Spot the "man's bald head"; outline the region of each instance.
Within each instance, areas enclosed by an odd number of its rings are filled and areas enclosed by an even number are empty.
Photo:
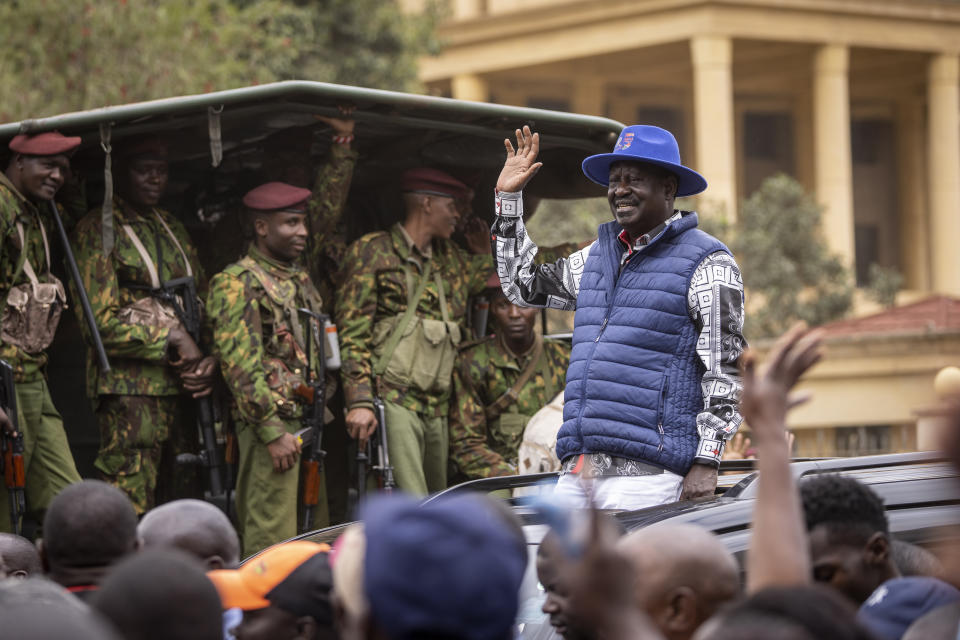
[[[663,525],[641,529],[622,538],[616,547],[631,561],[637,579],[635,593],[639,607],[646,611],[668,640],[684,640],[691,637],[698,627],[722,605],[736,596],[740,588],[738,564],[732,555],[715,535],[699,527],[691,525]]]
[[[155,508],[145,515],[138,526],[138,532],[145,548],[173,547],[181,549],[205,562],[208,570],[234,568],[239,562],[239,542],[237,534],[227,516],[218,508],[202,500],[184,499],[174,501]]]
[[[95,480],[87,480],[65,487],[51,502],[43,522],[42,554],[48,570],[55,575],[60,569],[103,567],[110,565],[122,557],[136,550],[138,543],[136,532],[137,518],[133,505],[123,492],[107,483]]]
[[[6,569],[7,577],[14,577],[23,578],[42,574],[42,567],[39,553],[35,545],[25,538],[11,533],[0,533],[0,559]]]

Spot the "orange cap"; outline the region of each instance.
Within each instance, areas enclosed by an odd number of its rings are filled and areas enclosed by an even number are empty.
[[[208,572],[207,576],[214,584],[220,596],[224,609],[237,608],[244,610],[253,610],[268,607],[272,603],[264,597],[275,587],[301,565],[316,554],[329,551],[330,545],[303,541],[294,541],[273,546],[248,561],[237,570],[217,570]]]

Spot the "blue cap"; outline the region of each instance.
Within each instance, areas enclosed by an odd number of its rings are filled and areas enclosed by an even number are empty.
[[[665,168],[676,176],[678,181],[677,197],[689,196],[702,192],[708,186],[705,178],[698,173],[682,165],[678,145],[674,137],[670,132],[658,127],[649,125],[632,125],[623,129],[612,153],[594,155],[585,159],[582,164],[583,173],[592,181],[605,186],[609,183],[610,166],[616,162],[631,161],[651,164]]]
[[[926,613],[938,607],[960,601],[960,591],[947,583],[932,577],[912,576],[891,579],[880,585],[862,605],[858,613],[858,620],[878,638],[882,640],[899,640],[911,624]]]
[[[406,495],[372,497],[362,511],[367,548],[364,566],[364,583],[373,619],[391,640],[414,639],[426,634],[439,634],[471,640],[504,640],[510,638],[518,607],[518,595],[527,562],[525,543],[489,499],[475,495],[452,496],[422,504]]]

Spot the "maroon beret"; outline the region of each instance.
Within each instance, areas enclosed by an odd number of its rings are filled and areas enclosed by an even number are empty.
[[[242,203],[250,209],[263,211],[284,210],[306,210],[302,205],[312,194],[310,190],[293,186],[282,182],[270,182],[259,186],[246,193]]]
[[[81,137],[67,137],[54,130],[33,135],[21,134],[14,137],[9,144],[9,148],[14,152],[26,155],[43,156],[48,156],[66,153],[80,145]]]
[[[470,193],[469,187],[459,180],[442,171],[429,168],[417,168],[404,171],[401,177],[401,191],[406,192],[424,193],[449,197],[456,199],[463,199],[468,197]]]

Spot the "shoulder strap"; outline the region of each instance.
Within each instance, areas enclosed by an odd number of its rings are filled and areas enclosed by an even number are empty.
[[[534,347],[534,351],[528,363],[524,368],[515,382],[507,391],[484,409],[488,421],[493,420],[500,416],[504,410],[515,403],[521,390],[529,381],[533,374],[539,367],[543,358],[543,339],[538,336]]]
[[[156,266],[150,257],[145,247],[136,233],[129,224],[123,224],[122,228],[131,241],[144,262],[150,278],[152,289],[160,289],[160,282]]]
[[[163,227],[178,250],[181,256],[188,276],[193,277],[193,271],[189,260],[181,244],[174,233],[160,214],[155,208],[153,212],[157,219]]]
[[[21,244],[22,262],[22,267],[35,291],[39,281],[33,268],[27,256],[27,248],[25,240],[26,238],[22,223],[17,220],[16,226]],[[15,279],[18,274],[14,274],[14,281]]]
[[[375,376],[380,376],[385,372],[391,358],[407,328],[416,316],[417,307],[429,280],[431,264],[428,260],[416,291],[413,295],[409,295],[410,290],[408,287],[408,305],[396,327],[385,344],[384,349],[374,366],[373,372]],[[404,269],[409,288],[413,280],[409,265],[404,264]],[[442,299],[443,293],[441,287],[440,294]],[[445,304],[441,307],[445,310]]]

